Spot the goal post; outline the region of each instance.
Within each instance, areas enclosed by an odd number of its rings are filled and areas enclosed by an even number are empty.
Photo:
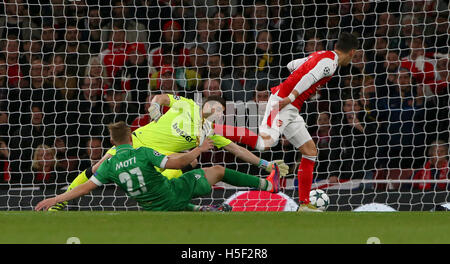
[[[110,122],[125,121],[134,129],[148,124],[148,103],[157,94],[167,93],[192,99],[201,105],[205,97],[217,94],[226,100],[223,124],[247,128],[257,134],[273,88],[289,77],[288,63],[320,50],[332,50],[341,32],[350,32],[358,37],[360,45],[348,67],[339,67],[332,79],[306,101],[300,113],[318,150],[312,189],[323,189],[330,198],[329,211],[350,211],[369,204],[382,204],[400,211],[419,211],[442,210],[442,205],[449,203],[450,65],[449,1],[373,1],[219,0],[215,1],[181,0],[174,1],[126,0],[99,1],[91,0],[53,0],[44,5],[39,1],[5,0],[0,6],[0,210],[31,210],[41,199],[64,192],[77,175],[100,159],[111,146],[107,126]],[[238,211],[295,211],[298,204],[298,184],[297,173],[302,154],[283,136],[276,146],[266,151],[258,151],[242,144],[256,155],[268,161],[282,159],[290,166],[289,174],[281,180],[282,191],[275,195],[221,183],[213,187],[211,196],[193,199],[193,203],[204,204],[232,203]],[[136,203],[114,184],[106,184],[85,197],[69,202],[67,209],[72,210],[140,210]],[[266,177],[266,172],[237,158],[223,149],[216,149],[199,157],[199,166],[221,165],[249,174]]]

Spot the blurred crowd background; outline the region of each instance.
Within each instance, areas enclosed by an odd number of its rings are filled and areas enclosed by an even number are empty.
[[[151,99],[155,94],[168,93],[187,97],[220,95],[230,103],[248,107],[257,105],[261,115],[272,89],[290,75],[285,65],[292,60],[304,57],[315,51],[332,50],[339,34],[345,31],[358,35],[361,44],[350,66],[339,68],[332,80],[304,104],[302,114],[319,149],[315,180],[328,180],[331,184],[352,179],[449,179],[449,132],[450,34],[448,1],[380,1],[358,0],[331,1],[271,0],[116,0],[108,1],[72,0],[3,0],[0,8],[0,183],[21,183],[64,184],[70,182],[78,173],[98,161],[110,146],[107,128],[108,123],[124,120],[135,129],[150,122],[146,110]],[[273,150],[260,154],[268,159],[283,158],[295,172],[300,156],[284,138]],[[249,166],[221,151],[202,156],[201,164],[222,163],[248,172]],[[405,187],[422,190],[448,189],[448,184],[419,183]],[[392,184],[384,188],[395,189],[400,187]]]

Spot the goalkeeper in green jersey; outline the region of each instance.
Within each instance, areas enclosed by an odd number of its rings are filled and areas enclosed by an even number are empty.
[[[151,148],[162,154],[167,155],[178,153],[189,150],[199,145],[206,138],[210,138],[214,143],[217,148],[223,148],[243,160],[264,169],[270,173],[272,169],[272,165],[276,162],[279,168],[281,176],[285,176],[288,172],[288,166],[281,160],[277,160],[270,162],[258,157],[245,148],[240,146],[223,136],[214,134],[211,120],[217,120],[221,118],[225,109],[225,106],[220,97],[208,97],[201,108],[195,101],[180,96],[176,96],[169,94],[164,94],[155,96],[149,109],[149,114],[153,121],[146,125],[135,130],[132,134],[132,145],[134,149],[142,146]],[[70,185],[68,191],[85,182],[93,175],[101,164],[106,160],[112,157],[116,152],[116,147],[112,147],[104,156],[101,160],[78,175]],[[182,173],[181,169],[155,168],[169,179],[179,177]],[[48,209],[51,211],[59,211],[64,209],[68,202],[64,201]],[[161,106],[166,106],[171,108],[163,115],[161,112]],[[188,169],[191,164],[187,164]]]
[[[166,156],[153,149],[144,147],[132,148],[131,129],[122,121],[109,126],[111,142],[116,145],[116,152],[114,156],[108,159],[100,165],[96,173],[86,182],[67,192],[39,202],[35,207],[36,211],[49,209],[58,202],[67,201],[77,198],[89,193],[97,187],[112,182],[116,184],[127,193],[127,195],[135,199],[144,210],[155,211],[212,211],[210,206],[198,206],[190,203],[192,198],[204,196],[211,193],[211,186],[221,181],[237,186],[244,186],[272,192],[278,192],[279,186],[280,173],[277,165],[273,164],[272,173],[265,179],[217,166],[192,170],[181,175],[180,177],[169,179],[156,170],[155,167],[173,169],[179,169],[189,164],[203,152],[207,151],[214,147],[212,140],[207,138],[201,145],[186,153]],[[222,208],[232,208],[223,206]]]

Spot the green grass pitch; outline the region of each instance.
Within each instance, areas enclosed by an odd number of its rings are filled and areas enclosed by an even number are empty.
[[[65,244],[70,237],[77,237],[82,244],[187,244],[318,244],[326,243],[353,244],[366,244],[368,237],[377,237],[381,243],[392,244],[407,244],[428,243],[433,244],[450,243],[450,214],[446,212],[409,212],[375,213],[337,212],[314,213],[268,212],[197,213],[189,212],[143,212],[139,211],[127,212],[59,212],[5,211],[0,213],[0,223],[1,229],[0,244],[19,244],[23,243],[40,244]]]

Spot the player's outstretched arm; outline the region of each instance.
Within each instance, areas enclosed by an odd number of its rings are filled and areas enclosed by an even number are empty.
[[[88,180],[88,181],[80,185],[69,191],[52,198],[46,199],[38,203],[35,208],[36,211],[44,210],[45,211],[47,210],[54,205],[58,203],[71,200],[85,195],[89,193],[97,187],[95,183],[90,180]]]
[[[204,143],[200,146],[195,148],[189,152],[185,153],[176,153],[167,157],[168,159],[166,163],[164,168],[167,169],[181,169],[192,163],[192,162],[199,157],[201,153],[209,150],[213,148],[214,148],[214,144],[212,140],[208,138],[203,142]]]
[[[224,147],[224,149],[230,152],[240,159],[264,169],[268,172],[271,172],[273,163],[277,163],[278,166],[280,170],[280,175],[282,176],[286,176],[289,170],[289,166],[285,164],[283,160],[278,160],[270,162],[269,162],[265,160],[261,159],[245,148],[242,147],[232,142],[231,143]]]
[[[251,152],[245,148],[238,145],[233,142],[231,142],[231,143],[224,147],[224,149],[230,152],[237,157],[245,161],[254,165],[258,165],[260,162],[260,158],[255,155]]]

